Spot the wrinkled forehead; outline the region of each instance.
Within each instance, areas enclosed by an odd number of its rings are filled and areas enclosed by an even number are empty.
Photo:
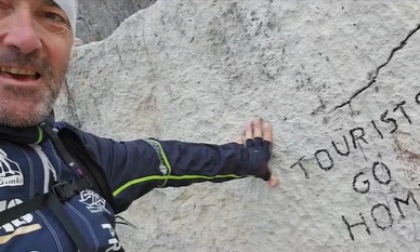
[[[54,3],[60,7],[66,14],[69,20],[73,33],[74,35],[76,31],[76,25],[78,6],[78,0],[41,0],[46,2],[49,4],[54,4]]]

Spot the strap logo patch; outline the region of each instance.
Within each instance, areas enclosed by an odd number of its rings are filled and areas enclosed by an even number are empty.
[[[81,199],[79,201],[85,205],[88,210],[92,213],[100,213],[105,212],[110,214],[110,213],[106,208],[106,200],[100,196],[100,195],[93,191],[88,189],[84,190],[80,193],[80,195]]]
[[[19,164],[14,161],[9,159],[4,151],[5,150],[0,149],[0,187],[13,186],[20,186],[24,185],[24,179],[22,171],[19,165]]]
[[[30,224],[33,222],[34,218],[32,214],[29,213],[25,215],[8,223],[7,223],[0,227],[0,233],[5,233],[0,235],[0,245],[4,244],[11,240],[14,237],[31,233],[41,229],[41,224]],[[0,201],[0,212],[13,207],[17,205],[22,203],[22,200],[18,199],[14,199],[7,202],[6,200]]]

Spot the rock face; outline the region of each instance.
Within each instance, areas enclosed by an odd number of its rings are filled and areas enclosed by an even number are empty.
[[[102,0],[79,0],[79,16],[77,26],[77,35],[84,43],[88,42],[101,40],[107,37],[128,17],[138,11],[146,8],[156,2],[156,0],[120,0],[116,1]]]
[[[222,184],[202,183],[190,187],[157,189],[135,202],[123,216],[138,228],[119,226],[122,243],[128,251],[170,252],[193,251],[257,251],[261,252],[282,251],[339,252],[418,251],[420,240],[419,224],[420,220],[420,98],[419,73],[420,57],[419,0],[395,1],[302,1],[162,0],[129,18],[108,39],[75,48],[74,57],[68,79],[68,89],[63,93],[57,106],[58,116],[77,124],[83,129],[102,136],[126,140],[149,137],[199,142],[223,143],[237,139],[243,130],[245,122],[258,116],[272,122],[276,142],[271,167],[280,179],[280,187],[272,189],[260,180],[250,178]]]

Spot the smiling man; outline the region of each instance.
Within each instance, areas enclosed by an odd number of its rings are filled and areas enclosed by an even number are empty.
[[[121,142],[99,137],[76,128],[66,122],[55,122],[53,108],[64,81],[68,66],[76,28],[77,0],[0,0],[0,252],[20,251],[64,252],[123,251],[115,231],[115,214],[125,211],[131,203],[157,187],[179,187],[207,181],[217,183],[253,176],[267,181],[270,186],[276,185],[277,181],[268,168],[272,138],[270,124],[262,124],[260,119],[248,123],[245,130],[245,145],[241,141],[218,145],[149,139]]]
[[[72,27],[75,27],[76,9],[76,3],[72,1],[61,0],[56,3],[50,0],[39,1],[3,0],[0,3],[0,34],[2,42],[0,50],[1,65],[0,84],[0,123],[11,126],[24,126],[36,124],[48,115],[58,95],[67,70],[73,39]],[[56,4],[64,8],[59,9]]]

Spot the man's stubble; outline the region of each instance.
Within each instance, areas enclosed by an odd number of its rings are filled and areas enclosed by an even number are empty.
[[[35,67],[41,75],[42,81],[39,86],[35,86],[31,87],[25,86],[18,87],[7,83],[0,83],[0,125],[15,127],[27,127],[35,125],[43,121],[50,114],[62,88],[68,68],[68,62],[62,66],[55,74],[51,65],[44,59],[40,59],[37,55],[31,54],[23,54],[18,51],[8,50],[8,52],[0,52],[0,65],[18,65],[22,67]]]

